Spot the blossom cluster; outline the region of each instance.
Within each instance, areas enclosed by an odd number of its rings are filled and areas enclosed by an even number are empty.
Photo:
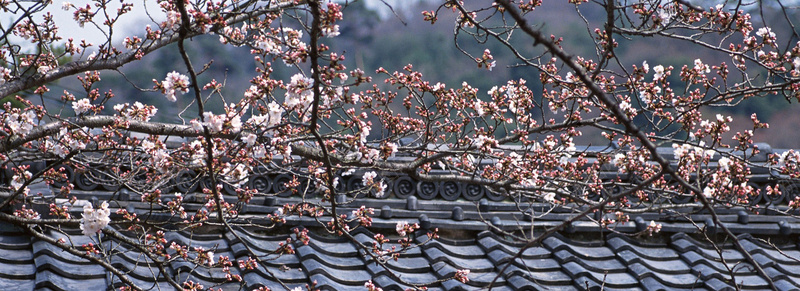
[[[31,132],[36,125],[38,119],[36,114],[33,110],[21,111],[17,109],[13,109],[10,113],[5,115],[3,122],[8,129],[10,129],[12,134],[17,134],[21,136],[25,136]],[[10,105],[6,104],[7,111],[10,109]]]
[[[189,92],[189,84],[190,84],[188,76],[179,73],[175,71],[171,71],[173,72],[168,73],[165,80],[161,82],[159,82],[154,79],[153,82],[156,83],[156,89],[159,89],[165,96],[168,100],[172,102],[177,102],[176,93],[179,92],[182,94]]]
[[[85,236],[91,236],[99,232],[109,224],[110,220],[110,211],[108,208],[108,203],[104,201],[98,209],[93,209],[92,205],[88,204],[84,205],[83,214],[80,224],[80,228]]]

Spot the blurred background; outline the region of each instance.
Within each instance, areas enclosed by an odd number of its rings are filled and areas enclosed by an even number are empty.
[[[463,81],[481,90],[484,98],[491,87],[503,85],[509,80],[524,79],[534,92],[542,92],[538,71],[520,65],[512,53],[497,41],[473,38],[463,33],[454,38],[453,14],[443,9],[436,24],[423,21],[421,11],[436,9],[439,1],[427,0],[410,1],[368,0],[345,3],[344,20],[339,22],[341,36],[321,40],[330,46],[332,52],[343,53],[347,59],[345,65],[350,69],[360,68],[375,77],[375,70],[382,67],[392,73],[410,63],[432,83],[443,82],[448,88],[459,87]],[[179,97],[177,104],[170,103],[160,93],[139,90],[153,88],[153,79],[162,80],[171,71],[186,71],[174,45],[145,56],[142,61],[129,63],[118,72],[102,72],[101,92],[111,90],[116,96],[105,109],[109,111],[114,104],[137,101],[158,105],[160,122],[179,122],[178,115],[192,100],[190,93]],[[779,95],[749,99],[734,107],[716,107],[704,112],[707,118],[717,113],[733,116],[732,131],[752,129],[751,114],[756,112],[760,119],[769,123],[771,128],[756,132],[755,141],[768,143],[774,148],[800,148],[800,115],[795,100],[788,100]],[[248,48],[221,45],[216,34],[192,38],[186,45],[196,68],[213,61],[208,70],[200,76],[201,85],[213,79],[226,84],[222,94],[226,103],[239,100],[255,73],[255,64]],[[732,68],[729,56],[680,42],[657,38],[617,38],[620,45],[617,52],[622,64],[628,70],[646,60],[651,68],[659,64],[676,67],[669,82],[679,85],[679,69],[699,57],[705,64],[716,65],[725,62]],[[591,40],[592,34],[576,11],[584,15],[592,28],[603,25],[591,21],[604,20],[603,12],[591,3],[582,4],[577,8],[562,1],[545,1],[544,7],[539,7],[530,21],[543,31],[564,38],[563,49],[574,55],[595,57],[595,48]],[[767,3],[760,7],[751,7],[755,29],[769,25],[777,35],[779,44],[796,43],[799,39],[787,22],[800,23],[800,13],[782,14],[778,6]],[[116,26],[113,42],[118,46],[126,35],[143,35],[145,25],[156,27],[155,22],[163,18],[154,2],[136,3],[135,13],[123,17],[124,21]],[[61,10],[60,2],[50,6],[63,33],[76,31],[97,45],[103,42],[103,34],[93,27],[80,28],[71,20],[72,13]],[[60,93],[67,90],[81,97],[80,83],[72,76],[49,86],[51,91],[43,101],[55,105],[48,108],[60,108]],[[498,65],[491,72],[480,68],[455,45],[477,58],[485,49],[490,49]],[[273,63],[273,79],[287,80],[297,71],[278,60]],[[518,34],[511,42],[522,52],[530,56],[540,51],[526,38]],[[575,143],[587,144],[608,142],[595,133],[587,131]],[[212,111],[221,112],[222,97],[210,99]],[[725,1],[691,1],[696,4],[708,7]],[[197,112],[189,109],[183,117],[194,118]],[[283,101],[283,92],[275,92],[276,100]],[[383,86],[382,78],[375,78],[375,83]],[[487,0],[469,3],[486,5]],[[142,12],[145,7],[152,11],[149,15]],[[672,88],[679,94],[685,88]],[[63,110],[64,115],[72,114],[71,110]],[[608,69],[620,69],[613,63]],[[749,73],[758,77],[758,71]],[[718,40],[707,38],[712,43]]]

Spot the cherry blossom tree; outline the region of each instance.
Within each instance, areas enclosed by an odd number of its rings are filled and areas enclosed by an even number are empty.
[[[199,268],[234,264],[207,249],[165,244],[164,232],[209,226],[226,230],[255,224],[237,214],[251,200],[277,195],[251,182],[260,176],[282,174],[289,178],[283,184],[299,201],[265,218],[274,225],[259,225],[267,232],[290,216],[312,216],[330,233],[351,239],[379,262],[398,257],[417,243],[410,237],[420,225],[401,221],[393,232],[375,235],[373,245],[360,244],[350,233],[356,227],[371,227],[374,209],[364,207],[344,214],[339,204],[394,195],[397,176],[419,183],[450,181],[481,187],[493,200],[573,208],[576,214],[559,226],[535,233],[522,229],[504,234],[533,246],[577,220],[595,216],[598,227],[614,231],[615,224],[628,222],[630,214],[651,211],[679,213],[688,206],[703,208],[730,238],[736,238],[717,217],[715,208],[739,206],[758,212],[762,206],[752,201],[778,195],[800,175],[800,153],[787,151],[756,160],[762,150],[753,141],[754,132],[769,127],[754,114],[746,128],[732,128],[732,117],[707,111],[715,107],[733,107],[750,98],[772,98],[775,102],[800,101],[800,42],[788,16],[786,35],[753,20],[751,3],[731,1],[704,8],[685,1],[537,1],[446,1],[421,15],[427,23],[454,19],[454,42],[501,43],[503,50],[464,51],[464,62],[474,62],[476,70],[497,70],[496,55],[509,54],[516,58],[515,66],[531,69],[530,78],[507,81],[484,92],[465,82],[453,87],[425,78],[414,63],[400,69],[346,67],[344,52],[331,50],[326,41],[341,34],[338,23],[346,16],[347,2],[309,1],[162,1],[146,7],[154,22],[116,43],[120,31],[116,25],[140,4],[126,1],[114,7],[108,0],[81,4],[63,3],[62,8],[79,25],[99,28],[107,38],[97,45],[62,30],[46,7],[55,4],[0,0],[0,8],[15,20],[0,27],[0,96],[9,96],[22,106],[3,105],[0,152],[7,183],[2,196],[0,220],[18,225],[38,238],[105,267],[131,289],[141,289],[124,272],[102,260],[110,254],[96,245],[78,246],[48,238],[45,231],[71,227],[96,240],[111,240],[127,244],[162,266],[174,260],[186,260]],[[118,74],[120,68],[157,50],[177,49],[184,66],[156,73],[152,84],[131,84],[145,91],[161,92],[166,102],[186,101],[177,123],[152,122],[164,109],[147,103],[117,103],[113,92],[97,89],[106,74]],[[256,69],[243,96],[224,96],[225,80],[198,81],[209,65],[199,66],[186,42],[203,35],[217,36],[221,46],[248,46]],[[629,39],[666,39],[690,48],[711,51],[726,61],[696,59],[679,67],[617,56]],[[535,19],[550,5],[569,5],[586,24],[585,41],[593,47],[594,54],[576,56],[560,35],[547,35]],[[81,218],[69,213],[81,203],[71,195],[79,178],[109,190],[130,193],[170,219],[144,215],[121,208],[112,212],[114,201],[83,205]],[[62,79],[78,79],[83,92],[53,92],[50,84]],[[603,136],[609,146],[584,147],[574,141],[587,132]],[[751,181],[751,168],[777,171],[777,178],[764,182]],[[40,197],[29,189],[40,182],[55,188],[56,198]],[[197,189],[201,210],[185,210],[184,195]],[[273,66],[286,66],[294,72],[285,80],[273,78]],[[786,207],[773,209],[788,216],[799,205],[800,196],[793,196]],[[165,278],[175,288],[197,288],[194,283]],[[737,245],[763,278],[770,279],[746,251]],[[662,227],[653,221],[641,233],[652,235]],[[342,188],[344,179],[359,179],[356,189]],[[259,257],[254,255],[253,261],[237,262],[242,268],[258,266]],[[39,100],[60,95],[59,108]],[[466,282],[469,270],[459,270],[452,279]],[[222,108],[211,108],[211,98],[225,100]],[[383,248],[391,236],[402,248]],[[289,244],[273,252],[277,254],[294,252]],[[542,83],[543,91],[531,90],[531,83]],[[48,205],[44,210],[33,207],[37,203]],[[297,240],[309,239],[300,231]],[[369,290],[379,288],[366,281]]]

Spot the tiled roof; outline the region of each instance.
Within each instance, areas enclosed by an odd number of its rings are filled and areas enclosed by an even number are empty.
[[[175,260],[163,273],[151,266],[140,253],[108,241],[102,244],[115,255],[105,259],[112,265],[126,271],[131,279],[145,288],[173,289],[164,278],[170,277],[182,282],[188,278],[207,287],[216,286],[227,290],[252,289],[265,286],[277,291],[284,289],[275,278],[279,279],[289,287],[304,286],[314,281],[321,290],[345,290],[360,289],[368,279],[385,290],[402,290],[409,287],[396,278],[412,284],[429,283],[451,278],[458,269],[471,269],[468,283],[451,280],[433,284],[428,290],[471,290],[484,287],[497,278],[495,290],[580,289],[588,288],[663,290],[719,290],[732,287],[729,269],[735,274],[735,283],[745,289],[766,289],[767,282],[755,274],[740,252],[727,245],[718,246],[720,251],[683,233],[676,233],[659,242],[647,243],[622,235],[612,234],[590,241],[579,241],[557,234],[545,239],[542,244],[525,250],[520,258],[510,261],[522,245],[507,240],[489,231],[482,231],[472,238],[452,239],[441,238],[409,251],[398,260],[386,262],[388,270],[377,264],[351,241],[340,237],[333,238],[310,232],[311,241],[306,245],[295,243],[296,253],[280,255],[267,255],[289,236],[284,235],[270,236],[237,229],[234,233],[198,235],[181,232],[167,233],[167,241],[214,249],[217,256],[227,256],[235,261],[247,259],[250,254],[245,245],[254,251],[254,255],[264,255],[265,264],[254,270],[240,270],[234,265],[231,273],[242,275],[247,285],[227,281],[221,268],[196,267],[182,260]],[[100,290],[121,285],[119,279],[97,265],[65,252],[45,241],[34,239],[6,225],[0,238],[0,290]],[[781,246],[780,251],[749,235],[742,235],[738,238],[781,290],[800,289],[800,263],[793,258],[800,257],[798,245]],[[63,238],[75,245],[90,244],[90,239],[72,230],[67,234],[52,231],[47,234],[54,239]],[[357,241],[368,244],[373,233],[362,229],[354,234]],[[503,273],[499,273],[508,263],[512,263]]]
[[[221,267],[199,266],[178,258],[161,271],[137,250],[105,239],[101,244],[110,255],[101,260],[126,272],[130,279],[146,289],[173,290],[166,278],[183,282],[188,279],[206,286],[234,290],[250,290],[262,287],[280,290],[316,283],[316,288],[324,290],[361,290],[368,279],[384,290],[403,290],[411,284],[429,284],[429,290],[473,290],[485,287],[495,279],[495,290],[587,289],[702,290],[731,289],[735,283],[745,289],[768,289],[768,284],[729,242],[708,243],[700,239],[707,235],[714,241],[716,228],[700,207],[680,210],[686,217],[665,213],[646,213],[631,217],[631,221],[612,225],[614,232],[600,228],[595,221],[599,215],[578,220],[565,230],[544,239],[540,245],[527,248],[518,259],[513,257],[525,245],[508,239],[500,231],[526,231],[535,235],[576,215],[577,210],[530,202],[450,201],[446,203],[409,199],[364,199],[340,205],[340,213],[347,213],[361,205],[376,208],[372,228],[357,228],[352,234],[356,242],[343,237],[329,235],[318,227],[319,223],[312,217],[289,217],[284,225],[272,225],[283,231],[268,232],[263,230],[238,228],[233,232],[166,232],[166,241],[215,251],[215,258],[226,255],[234,263],[230,273],[242,276],[246,284],[228,281]],[[97,265],[10,225],[0,225],[0,290],[99,290],[123,285],[119,278]],[[717,210],[726,226],[738,235],[739,240],[780,290],[800,290],[800,248],[796,234],[800,229],[797,218],[774,215],[769,210],[758,214],[735,208],[721,208]],[[355,242],[371,247],[375,231],[391,236],[398,221],[418,222],[423,228],[414,235],[419,243],[425,240],[427,231],[438,228],[442,237],[405,252],[397,261],[389,260],[384,267]],[[128,192],[76,191],[71,194],[88,203],[113,199],[112,206],[140,213],[150,207]],[[298,198],[258,198],[240,210],[240,219],[259,224],[269,224],[265,217],[287,203],[298,203]],[[93,242],[79,230],[62,228],[60,232],[49,230],[46,236],[78,246]],[[236,261],[259,255],[262,262],[256,270],[239,269]],[[652,237],[640,233],[652,219],[662,224],[662,232]],[[299,242],[289,228],[308,228],[311,239],[306,246]],[[291,237],[295,253],[278,256],[272,253]],[[449,279],[460,269],[470,269],[467,284]],[[187,194],[184,205],[190,213],[203,206],[191,203],[193,198]],[[773,246],[761,238],[777,239],[779,246]]]

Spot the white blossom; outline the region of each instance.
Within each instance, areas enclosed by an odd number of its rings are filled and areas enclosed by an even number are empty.
[[[723,171],[727,171],[729,169],[731,160],[729,158],[725,157],[721,157],[718,162],[719,166],[719,169]]]
[[[662,24],[667,22],[670,21],[675,14],[667,9],[659,9],[658,12],[658,16]]]
[[[273,127],[281,123],[281,117],[284,111],[284,109],[277,103],[273,101],[273,102],[269,103],[267,107],[268,107],[268,111],[269,117],[267,127]]]
[[[713,197],[716,191],[713,188],[709,187],[705,187],[703,191],[703,195],[707,198],[709,198]]]
[[[396,232],[401,236],[406,236],[406,229],[409,225],[410,224],[406,221],[398,221],[396,225]]]
[[[654,81],[661,79],[663,77],[665,70],[665,69],[662,65],[658,65],[654,67],[653,66],[654,76]]]
[[[394,156],[397,152],[398,150],[398,146],[396,143],[392,143],[390,142],[386,144],[390,151],[390,157]]]
[[[676,144],[672,144],[673,148],[674,158],[677,160],[679,160],[688,154],[692,148],[692,146],[688,144],[684,144],[680,145]]]
[[[13,176],[10,184],[13,189],[15,190],[19,190],[25,182],[27,180],[31,178],[32,176],[31,172],[27,171],[23,171],[22,175],[16,174]]]
[[[89,236],[93,235],[99,232],[103,228],[107,226],[110,221],[110,211],[108,208],[108,203],[104,201],[98,209],[94,209],[89,203],[84,206],[83,216],[80,223],[80,227],[84,235]]]
[[[767,27],[762,27],[756,31],[756,35],[763,38],[775,38],[775,33],[771,31],[771,28]]]
[[[479,134],[474,140],[475,145],[476,147],[481,148],[485,146],[491,147],[495,146],[497,142],[494,138]]]
[[[477,99],[476,99],[474,103],[474,108],[478,116],[484,116],[485,114],[485,112],[481,101]]]
[[[92,106],[90,101],[88,98],[84,98],[72,103],[72,107],[77,115],[83,114],[83,113],[87,112],[92,109]]]
[[[380,198],[384,196],[385,195],[385,191],[387,187],[387,185],[382,181],[377,185],[378,189],[374,195],[376,198]]]
[[[355,94],[351,94],[351,101],[350,103],[355,105],[356,104],[359,102],[360,102],[361,96],[357,94],[353,93]]]
[[[208,264],[209,266],[213,266],[215,262],[214,263],[214,259],[215,253],[212,251],[208,251],[206,254],[206,255],[208,258]]]
[[[299,73],[292,76],[285,95],[285,102],[287,107],[291,109],[296,109],[301,113],[306,111],[313,101],[313,93],[311,89],[313,83],[313,79],[305,77]]]
[[[49,66],[41,66],[37,68],[37,73],[44,75],[51,70],[51,67]]]
[[[5,125],[11,129],[13,133],[24,136],[31,132],[35,125],[36,120],[36,116],[35,112],[31,111],[28,111],[20,113],[16,112],[7,115],[5,119]]]
[[[173,72],[168,73],[166,79],[161,83],[164,89],[165,96],[169,101],[176,102],[176,92],[187,93],[189,90],[189,79],[188,77],[177,72],[173,70]]]
[[[229,182],[234,184],[240,186],[247,182],[249,174],[244,164],[240,163],[233,167],[227,162],[224,167],[222,172],[223,178]]]
[[[242,123],[241,120],[241,116],[237,114],[229,114],[230,119],[229,122],[231,130],[235,132],[237,132],[241,130]]]
[[[267,53],[273,54],[277,54],[281,52],[282,51],[282,47],[274,41],[272,39],[265,37],[264,37],[255,41],[255,47],[262,50]]]
[[[709,73],[711,72],[710,67],[702,62],[701,59],[695,59],[694,62],[694,70],[701,73],[703,72],[705,73]]]
[[[62,158],[66,157],[69,153],[69,149],[64,146],[60,143],[56,143],[49,141],[51,140],[46,140],[45,143],[45,148],[49,150],[49,152],[50,152]]]
[[[492,71],[493,68],[496,67],[496,61],[493,61],[487,65],[487,69],[490,71]]]
[[[156,149],[151,155],[151,162],[159,171],[164,172],[168,171],[172,159],[167,151],[163,149]]]
[[[551,192],[546,192],[548,193],[543,194],[542,199],[543,197],[543,200],[549,203],[551,203],[555,202],[555,193]]]
[[[624,166],[624,162],[625,154],[620,153],[616,153],[614,157],[612,161],[612,162],[616,167],[620,167],[620,168]]]
[[[334,26],[330,26],[324,27],[322,29],[322,35],[329,38],[332,38],[336,36],[340,35],[339,26],[340,25],[332,25]]]
[[[380,156],[380,151],[376,149],[368,149],[366,155],[362,156],[361,161],[367,163],[371,163],[378,159]]]
[[[377,177],[377,173],[373,171],[369,171],[364,174],[362,179],[363,179],[364,184],[368,184],[366,185],[372,184],[374,183],[373,179]]]
[[[221,132],[223,129],[225,121],[225,115],[216,115],[210,112],[204,112],[203,114],[205,121],[202,125],[208,126],[210,131],[213,133]]]
[[[250,147],[254,146],[256,141],[257,141],[257,135],[250,133],[249,133],[244,136],[243,140],[248,147]]]
[[[285,148],[283,155],[287,158],[291,156],[292,152],[292,148],[291,145],[286,145]]]
[[[632,107],[630,103],[624,100],[619,103],[619,108],[623,111],[627,111],[631,109]]]
[[[10,78],[11,76],[12,71],[10,69],[2,67],[0,67],[0,85],[2,85],[6,83],[6,80]]]
[[[141,141],[141,146],[144,150],[149,152],[150,151],[156,148],[156,147],[155,143],[154,143],[149,140],[146,139]]]

